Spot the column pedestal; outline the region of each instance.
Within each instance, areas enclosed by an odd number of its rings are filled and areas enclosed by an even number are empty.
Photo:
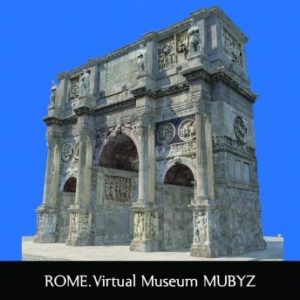
[[[85,208],[82,208],[77,205],[72,205],[69,209],[70,215],[69,228],[69,232],[68,237],[66,243],[66,245],[75,246],[85,246],[90,244],[91,221],[91,214],[89,210]]]
[[[132,209],[134,213],[134,237],[130,245],[130,251],[147,252],[158,251],[158,214],[156,206],[153,204],[149,204],[148,206],[145,202],[142,206],[133,205]],[[139,200],[136,204],[142,204]]]
[[[56,209],[52,207],[44,205],[42,205],[36,210],[38,219],[37,218],[37,222],[38,230],[36,235],[34,238],[34,242],[39,243],[54,243],[56,238],[56,222],[57,216]]]
[[[219,220],[218,211],[215,203],[209,203],[213,200],[207,200],[200,203],[190,205],[193,212],[193,232],[194,230],[193,238],[193,242],[190,249],[190,255],[197,257],[208,257],[212,258],[214,257],[218,257],[220,252],[218,247],[219,227]]]

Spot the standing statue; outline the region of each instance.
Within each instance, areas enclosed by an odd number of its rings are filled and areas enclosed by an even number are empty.
[[[146,68],[145,62],[146,58],[146,50],[145,45],[140,45],[140,48],[137,58],[138,71],[140,74],[145,72]]]
[[[189,53],[192,54],[198,52],[200,47],[200,43],[199,28],[196,26],[192,24],[188,31],[188,45]]]
[[[79,93],[81,97],[86,96],[87,96],[89,92],[90,78],[90,74],[87,70],[83,70],[83,72],[81,76],[80,75],[79,89]]]
[[[57,86],[53,80],[52,83],[50,97],[50,106],[53,107],[54,107],[56,99],[56,92]]]

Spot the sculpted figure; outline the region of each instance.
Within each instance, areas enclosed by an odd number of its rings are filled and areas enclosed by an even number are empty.
[[[144,231],[144,221],[143,214],[141,213],[137,213],[139,214],[135,214],[135,218],[134,222],[135,224],[135,228],[136,238],[142,239]]]
[[[88,71],[86,70],[85,69],[80,77],[79,88],[80,96],[87,96],[89,91],[90,80],[89,79],[90,75]]]
[[[189,53],[191,54],[197,52],[199,49],[200,40],[199,33],[199,29],[197,26],[193,25],[192,25],[188,31],[188,43]]]
[[[194,241],[197,243],[202,244],[206,242],[207,240],[207,222],[205,214],[201,212],[200,211],[195,221],[194,236]]]
[[[52,108],[55,104],[56,98],[56,91],[57,87],[54,81],[52,81],[51,91],[50,96],[50,105]]]

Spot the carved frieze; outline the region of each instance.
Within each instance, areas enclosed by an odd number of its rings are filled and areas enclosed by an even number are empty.
[[[244,157],[250,160],[255,160],[255,152],[254,148],[251,147],[241,143],[237,140],[235,140],[227,136],[214,136],[213,139],[213,152],[228,152],[239,156]]]
[[[243,66],[242,57],[242,47],[240,43],[225,29],[223,27],[222,34],[222,41],[224,52],[227,56],[232,62],[236,63],[242,67]]]
[[[120,202],[130,202],[131,198],[132,186],[132,182],[131,178],[122,177],[116,176],[106,176],[105,179],[105,198],[103,198],[107,201]]]
[[[70,83],[69,93],[68,96],[69,100],[71,100],[75,99],[79,97],[79,78],[77,77],[72,79],[71,78]]]
[[[186,119],[182,121],[178,128],[178,134],[180,138],[184,141],[188,141],[192,140],[196,138],[196,133],[195,129],[194,120],[190,119]]]
[[[188,31],[186,30],[182,32],[181,32],[176,35],[176,48],[177,52],[180,56],[181,53],[185,59],[188,52]]]
[[[179,143],[168,145],[156,146],[156,157],[172,157],[177,156],[190,155],[196,153],[196,142],[194,141],[190,141],[188,142]]]
[[[173,36],[171,37],[166,39],[160,42],[158,50],[159,64],[159,68],[162,69],[166,68],[176,63],[176,62],[175,41]]]

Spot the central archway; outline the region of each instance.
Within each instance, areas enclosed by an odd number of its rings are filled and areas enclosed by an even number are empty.
[[[100,166],[108,168],[138,172],[138,152],[136,147],[134,143],[131,138],[124,134],[117,134],[109,139],[105,145],[102,151],[100,158]]]
[[[118,244],[129,244],[133,237],[133,218],[131,208],[133,202],[137,199],[138,191],[138,177],[139,161],[138,150],[135,144],[131,138],[125,134],[119,133],[110,136],[105,142],[101,150],[99,159],[98,176],[102,178],[101,187],[101,191],[97,197],[96,201],[101,204],[101,210],[97,209],[94,215],[95,240],[95,244],[105,244],[109,245]]]
[[[180,162],[172,166],[165,172],[164,183],[157,187],[158,193],[159,212],[160,220],[159,224],[160,238],[160,249],[169,251],[176,250],[183,250],[189,248],[192,242],[193,234],[193,229],[192,212],[188,206],[193,198],[194,192],[194,175],[190,168]]]

